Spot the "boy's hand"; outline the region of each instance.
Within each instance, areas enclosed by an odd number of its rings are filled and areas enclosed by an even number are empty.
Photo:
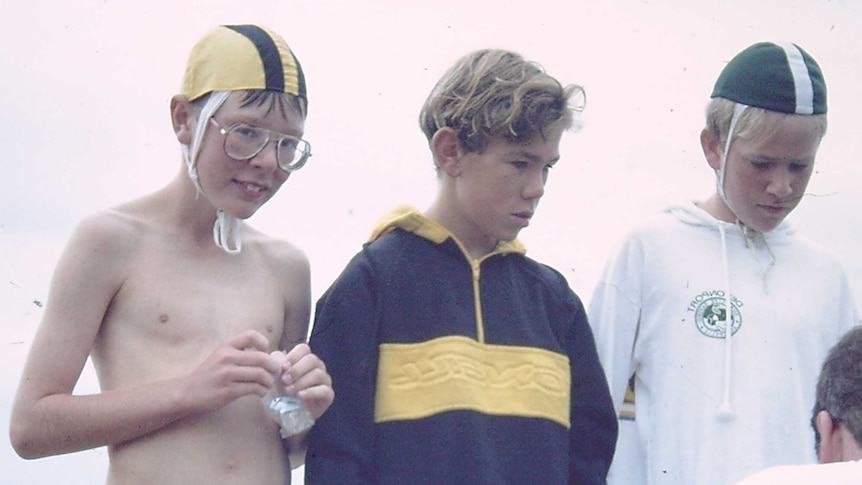
[[[274,384],[274,376],[280,372],[279,362],[272,359],[268,353],[268,339],[256,331],[246,331],[219,345],[207,359],[190,375],[191,383],[189,394],[197,402],[202,403],[202,411],[208,411],[220,408],[240,397],[253,394],[263,397]]]
[[[312,353],[310,347],[303,343],[297,345],[285,355],[279,352],[273,354],[281,363],[281,380],[287,395],[297,395],[304,403],[316,421],[325,412],[334,400],[334,392],[331,379],[322,360]]]

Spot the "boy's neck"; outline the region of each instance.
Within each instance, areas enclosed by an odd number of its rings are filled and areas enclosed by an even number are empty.
[[[699,207],[718,220],[730,223],[734,223],[738,220],[734,212],[725,204],[717,194],[713,194],[712,196],[704,201],[695,203],[695,205]]]
[[[198,194],[197,190],[184,171],[170,184],[163,189],[164,201],[167,206],[165,214],[169,216],[180,234],[190,236],[192,240],[204,245],[214,245],[213,238],[213,229],[217,216],[217,211],[203,194]]]
[[[453,211],[448,209],[438,200],[425,211],[424,215],[436,222],[448,230],[464,247],[464,248],[472,259],[480,259],[494,251],[497,246],[499,241],[491,241],[490,239],[483,241],[477,240],[474,238],[465,237],[465,231],[459,230],[460,223],[457,217],[452,216]]]

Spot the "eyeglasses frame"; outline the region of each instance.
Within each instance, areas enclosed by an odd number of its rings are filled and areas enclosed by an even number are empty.
[[[277,166],[283,171],[288,173],[297,171],[303,167],[311,156],[311,144],[307,141],[298,137],[274,131],[247,123],[241,122],[234,123],[227,127],[224,127],[216,121],[214,115],[208,119],[213,123],[223,137],[223,149],[226,155],[235,160],[240,161],[247,161],[252,159],[261,153],[271,141],[275,140],[276,146],[276,158]],[[229,154],[226,145],[228,134],[239,125],[244,125],[265,132],[267,137],[266,141],[252,154],[246,157],[239,157]],[[299,161],[292,167],[284,168],[280,162],[279,153],[281,142],[286,139],[297,141],[297,150],[301,146],[305,146],[306,150],[301,150],[302,155]]]

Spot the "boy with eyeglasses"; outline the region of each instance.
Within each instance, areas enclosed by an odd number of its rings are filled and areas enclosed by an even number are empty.
[[[160,191],[89,217],[78,225],[56,269],[43,319],[32,346],[12,411],[11,438],[17,454],[29,459],[107,446],[109,457],[108,484],[165,484],[290,483],[289,451],[300,451],[304,433],[282,438],[277,414],[262,399],[267,393],[300,398],[312,420],[320,417],[334,399],[331,382],[323,364],[304,343],[310,314],[309,264],[303,252],[290,243],[268,237],[242,222],[256,212],[310,156],[310,146],[302,139],[307,103],[305,80],[300,65],[282,37],[254,24],[213,28],[192,49],[181,93],[170,100],[170,116],[186,162],[177,177]],[[87,357],[92,357],[102,392],[92,395],[75,395],[73,391]]]
[[[565,86],[516,53],[502,50],[480,50],[461,58],[437,83],[419,115],[438,174],[438,196],[425,212],[402,206],[380,223],[365,246],[318,302],[310,345],[326,362],[339,396],[310,433],[305,477],[308,484],[604,484],[616,437],[616,418],[583,306],[560,273],[527,257],[516,237],[529,223],[543,194],[549,171],[560,159],[559,145],[563,132],[574,125],[574,101],[584,94],[579,86]]]

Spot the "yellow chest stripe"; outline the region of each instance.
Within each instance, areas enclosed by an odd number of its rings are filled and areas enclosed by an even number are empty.
[[[448,336],[416,344],[381,344],[376,397],[375,422],[417,419],[452,410],[473,410],[489,414],[544,418],[570,428],[570,400],[571,378],[568,357],[544,349],[483,344],[465,337]]]

